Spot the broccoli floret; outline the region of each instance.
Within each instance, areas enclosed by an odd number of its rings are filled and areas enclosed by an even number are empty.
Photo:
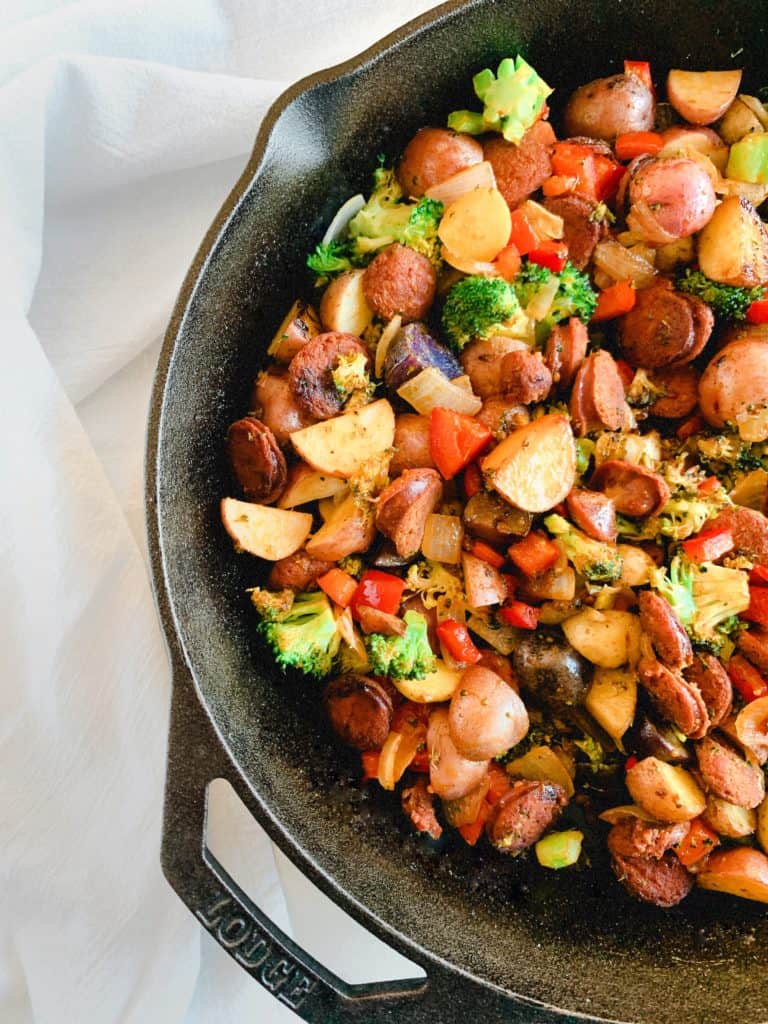
[[[595,540],[574,527],[560,515],[552,514],[544,520],[545,527],[560,540],[567,556],[577,571],[589,581],[609,583],[619,578],[623,569],[623,559],[615,545]]]
[[[356,352],[341,356],[331,374],[337,393],[345,404],[345,410],[350,411],[368,403],[373,395],[376,385],[371,381],[368,371],[368,361],[364,353]]]
[[[665,396],[667,392],[665,388],[654,384],[649,377],[647,371],[641,368],[635,371],[632,381],[626,395],[627,403],[634,407],[642,408],[652,404],[656,400]]]
[[[688,632],[693,642],[712,650],[720,649],[730,633],[741,626],[737,616],[749,606],[748,576],[745,572],[709,563],[695,564],[678,555],[672,559],[668,572],[661,567],[651,571],[650,578],[651,586],[665,597]]]
[[[434,265],[439,266],[441,250],[437,232],[443,210],[443,204],[437,201],[424,198],[415,203],[408,203],[396,178],[394,170],[381,167],[374,172],[374,191],[364,206],[350,221],[348,227],[349,245],[352,261],[357,264],[364,264],[382,248],[395,242],[399,242],[427,256]]]
[[[261,616],[259,630],[272,648],[277,662],[282,668],[296,668],[308,675],[321,678],[329,674],[339,648],[340,638],[330,602],[322,590],[297,594],[286,608],[285,592],[274,594],[256,588],[251,593],[252,602]]]
[[[426,617],[414,611],[407,611],[404,617],[406,632],[401,636],[389,636],[373,633],[365,637],[364,641],[373,673],[395,679],[421,679],[434,670],[436,662],[429,641]]]
[[[349,249],[347,244],[339,241],[330,241],[332,242],[317,245],[313,253],[307,257],[306,263],[316,276],[316,284],[321,285],[333,277],[352,268],[352,263],[349,257]]]
[[[447,296],[442,315],[442,326],[452,347],[459,352],[470,342],[476,339],[484,339],[496,334],[513,334],[520,331],[522,314],[516,294],[511,285],[502,278],[490,278],[479,276],[468,276],[455,284]]]
[[[295,596],[293,591],[289,589],[273,592],[258,587],[248,590],[253,604],[260,616],[268,620],[276,620],[286,615],[290,612],[294,602]]]
[[[338,565],[340,569],[357,579],[361,577],[366,568],[365,563],[361,556],[357,555],[349,555],[339,560]]]
[[[697,296],[709,305],[716,316],[723,319],[744,319],[748,308],[752,302],[762,298],[764,289],[760,286],[751,289],[717,283],[708,278],[700,271],[692,271],[689,267],[676,283],[678,290]]]
[[[484,104],[483,112],[479,113],[463,110],[450,113],[448,120],[448,127],[460,132],[478,134],[489,131],[500,131],[507,141],[518,143],[540,115],[546,99],[553,91],[521,56],[506,58],[499,64],[496,75],[489,69],[485,69],[474,76],[473,85],[476,95]]]
[[[410,566],[406,575],[406,590],[420,595],[426,609],[436,608],[447,613],[451,610],[463,609],[466,605],[466,598],[464,594],[461,580],[438,562],[421,561]]]
[[[589,276],[579,271],[569,262],[557,273],[526,259],[514,281],[513,286],[519,302],[523,309],[527,309],[541,293],[543,289],[549,289],[554,278],[560,282],[546,314],[535,318],[539,321],[536,331],[537,340],[544,340],[554,325],[571,317],[579,317],[585,324],[591,319],[597,304],[597,295],[590,283]]]

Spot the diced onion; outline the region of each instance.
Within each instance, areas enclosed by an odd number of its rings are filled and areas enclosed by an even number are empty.
[[[467,601],[472,608],[479,609],[502,603],[508,597],[507,585],[501,573],[487,562],[467,552],[462,552],[461,557]]]
[[[442,257],[447,264],[457,270],[465,274],[475,276],[496,277],[500,276],[496,267],[493,263],[475,260],[464,257],[452,252],[444,244],[441,251]]]
[[[764,130],[768,130],[768,112],[762,102],[755,96],[744,94],[739,94],[738,99],[746,106],[750,109],[760,122]]]
[[[361,662],[360,670],[364,671],[369,664],[367,653],[362,639],[353,622],[350,608],[342,609],[335,607],[335,619],[338,632],[343,642],[347,644]]]
[[[549,312],[560,285],[560,278],[556,275],[551,275],[547,281],[540,287],[534,297],[528,304],[525,310],[526,315],[531,319],[539,321],[543,320]]]
[[[756,469],[741,477],[728,495],[735,504],[751,508],[758,511],[762,511],[768,487],[768,473],[761,469]]]
[[[760,442],[768,439],[768,409],[762,408],[756,411],[737,414],[736,421],[739,436],[748,443]]]
[[[442,407],[469,415],[476,415],[482,407],[482,400],[451,381],[440,371],[434,367],[428,367],[409,380],[398,389],[398,395],[410,404],[420,414],[429,415],[434,407]]]
[[[422,738],[415,732],[407,735],[392,731],[388,736],[380,752],[378,780],[382,787],[387,790],[393,790],[417,753]]]
[[[350,220],[362,209],[365,204],[365,198],[361,193],[348,199],[339,209],[334,216],[325,233],[322,239],[322,244],[328,244],[329,242],[339,240],[344,233]]]
[[[492,166],[488,161],[481,161],[461,170],[447,179],[428,189],[425,193],[426,198],[436,200],[447,206],[456,201],[459,197],[476,188],[496,188],[496,181]]]
[[[402,318],[399,313],[390,320],[384,328],[378,342],[375,355],[374,373],[377,378],[381,378],[383,373],[384,365],[388,351],[392,342],[400,329],[402,322]]]
[[[524,216],[537,236],[541,240],[558,240],[563,238],[564,232],[564,221],[562,217],[552,213],[540,204],[533,200],[527,200],[518,208]]]
[[[501,655],[507,656],[513,652],[517,646],[522,631],[505,624],[495,625],[486,617],[479,615],[472,615],[467,622],[468,629],[485,641]]]
[[[753,753],[762,766],[768,759],[768,697],[762,697],[748,703],[738,714],[735,724],[736,733],[740,742]]]
[[[461,545],[463,537],[463,526],[460,518],[452,515],[430,514],[426,521],[422,545],[422,551],[425,557],[432,561],[448,564],[458,564],[461,559]]]
[[[629,279],[636,288],[645,288],[655,279],[656,270],[650,262],[637,252],[629,250],[612,239],[605,239],[596,246],[593,256],[595,266],[614,281],[620,281]]]

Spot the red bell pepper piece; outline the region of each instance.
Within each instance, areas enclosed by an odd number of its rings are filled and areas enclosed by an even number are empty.
[[[715,492],[720,484],[719,478],[715,476],[708,477],[699,484],[697,489],[701,495],[707,496]]]
[[[597,154],[594,159],[595,165],[595,197],[598,201],[609,202],[615,198],[620,184],[626,172],[626,168],[609,157]]]
[[[481,659],[481,654],[471,638],[466,626],[454,619],[448,619],[441,621],[437,626],[436,631],[439,639],[454,660],[467,664],[474,664]]]
[[[487,562],[495,568],[501,568],[504,564],[506,560],[504,556],[482,540],[474,540],[471,544],[470,549],[471,553],[482,560]]]
[[[521,256],[516,246],[511,242],[499,253],[493,263],[500,276],[509,282],[513,281],[519,272],[521,265]]]
[[[592,322],[600,322],[613,319],[628,312],[634,307],[636,300],[636,291],[630,280],[618,282],[599,293],[597,306],[592,318]]]
[[[353,577],[336,566],[317,579],[318,586],[327,594],[329,598],[342,608],[348,607],[358,587],[358,581]]]
[[[433,460],[438,469],[445,479],[451,479],[480,453],[492,436],[491,431],[483,424],[469,416],[441,407],[436,407],[431,411],[430,428],[430,448]]]
[[[664,145],[664,139],[659,133],[647,131],[638,131],[621,134],[617,137],[613,147],[619,161],[628,162],[642,155],[654,156],[660,152]]]
[[[632,755],[625,761],[625,771],[628,771],[638,763],[638,759],[636,755]]]
[[[749,586],[750,602],[748,609],[741,613],[741,618],[754,622],[768,630],[768,587],[758,586]]]
[[[727,529],[715,529],[704,531],[682,543],[683,550],[691,562],[701,563],[709,561],[715,561],[735,548],[734,538],[731,531]]]
[[[560,549],[555,543],[543,534],[535,531],[528,534],[525,538],[509,547],[508,552],[509,557],[512,561],[525,575],[530,577],[538,575],[553,567],[560,557]]]
[[[768,586],[768,566],[760,565],[755,565],[750,572],[749,579],[750,584]]]
[[[481,491],[483,487],[483,481],[482,472],[478,464],[473,462],[466,467],[463,478],[464,490],[465,494],[468,499]]]
[[[728,674],[734,687],[747,703],[759,698],[768,696],[768,683],[751,663],[741,655],[735,654],[731,658],[728,664]]]
[[[380,755],[380,750],[372,750],[361,752],[362,772],[362,779],[365,781],[378,778]]]
[[[553,175],[565,178],[575,179],[575,184],[571,191],[589,198],[594,198],[596,194],[596,179],[595,152],[592,146],[565,141],[556,143],[553,148],[552,163]]]
[[[699,817],[690,822],[689,830],[685,837],[673,847],[676,854],[681,863],[687,867],[698,862],[720,844],[720,840],[717,834]]]
[[[746,318],[749,323],[756,324],[763,324],[768,323],[768,299],[760,299],[751,303],[746,312]]]
[[[552,175],[542,183],[542,191],[545,196],[550,197],[555,197],[570,194],[575,192],[580,180],[576,177],[564,175]]]
[[[556,273],[560,272],[564,267],[568,258],[568,248],[564,243],[553,240],[539,242],[537,247],[528,253],[528,258],[531,262],[544,267]]]
[[[499,614],[505,622],[514,627],[526,629],[536,629],[538,624],[540,609],[518,600],[510,600],[499,610]]]
[[[640,79],[655,95],[655,91],[652,79],[650,65],[648,61],[624,60],[624,74],[634,76]]]
[[[506,771],[498,763],[492,762],[489,766],[489,788],[485,800],[492,806],[498,802],[501,798],[511,788],[512,780]]]
[[[395,614],[399,607],[405,586],[405,581],[391,574],[375,569],[365,571],[357,586],[350,602],[351,611],[353,619],[358,620],[358,607],[363,605],[379,609],[390,614]]]
[[[629,389],[634,379],[635,373],[634,369],[626,362],[624,360],[618,359],[616,362],[616,367],[622,380],[624,386],[625,392]]]
[[[539,239],[528,220],[523,212],[518,209],[511,212],[511,231],[508,244],[514,245],[520,255],[525,255],[530,251],[538,246]]]
[[[488,817],[489,809],[484,801],[477,819],[472,823],[459,826],[457,830],[465,841],[471,846],[475,845],[479,839],[483,831],[485,823]]]

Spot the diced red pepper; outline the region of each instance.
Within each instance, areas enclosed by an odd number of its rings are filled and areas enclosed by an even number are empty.
[[[638,759],[635,755],[631,755],[625,762],[625,770],[628,771],[632,768],[638,763]]]
[[[476,820],[472,823],[459,826],[457,830],[465,841],[471,846],[475,845],[482,834],[487,816],[487,805],[483,804],[481,808],[481,812]]]
[[[655,91],[652,79],[650,65],[648,61],[624,60],[624,75],[631,75],[640,79],[655,95]]]
[[[514,244],[510,243],[498,254],[493,263],[500,276],[509,282],[513,281],[519,272],[521,265],[521,256],[517,248]]]
[[[763,324],[768,323],[768,299],[760,299],[751,303],[746,312],[746,318],[749,323],[756,324]]]
[[[362,772],[362,777],[363,781],[378,778],[380,755],[380,750],[372,750],[361,752]]]
[[[626,168],[609,157],[597,154],[594,159],[596,179],[595,186],[595,197],[598,201],[609,202],[613,200],[618,192],[619,186],[626,172]]]
[[[433,460],[438,469],[445,479],[451,479],[480,453],[492,436],[491,431],[483,424],[469,416],[443,407],[436,407],[431,411],[430,426],[430,448]]]
[[[628,312],[634,307],[636,300],[636,291],[630,280],[618,282],[599,293],[597,306],[591,322],[600,322],[613,319]]]
[[[580,180],[576,177],[558,174],[559,175],[552,175],[543,182],[542,187],[543,194],[548,197],[556,197],[573,193],[576,191]]]
[[[620,359],[615,361],[616,363],[616,367],[622,380],[625,392],[629,389],[634,379],[635,371],[626,361]]]
[[[563,269],[568,259],[568,248],[564,243],[553,240],[547,240],[539,243],[536,249],[531,250],[528,254],[529,261],[557,273]]]
[[[682,441],[687,439],[703,429],[705,424],[702,415],[696,414],[685,421],[678,427],[675,433],[677,438]]]
[[[755,565],[750,572],[749,579],[750,584],[768,586],[768,566],[760,565]]]
[[[405,587],[405,581],[391,574],[375,569],[365,571],[350,601],[351,612],[354,619],[358,621],[358,607],[363,605],[379,609],[390,614],[395,614],[398,610]]]
[[[734,688],[747,703],[762,697],[768,696],[768,683],[751,663],[741,655],[735,654],[731,658],[728,664],[728,673]]]
[[[718,488],[720,484],[719,478],[716,476],[710,476],[700,483],[698,487],[699,493],[704,496],[707,496],[715,492]]]
[[[728,529],[715,529],[704,531],[682,543],[683,550],[688,558],[693,562],[699,563],[715,561],[734,549],[735,544],[732,532]]]
[[[754,622],[768,630],[768,587],[758,586],[749,586],[750,602],[748,609],[741,613],[741,618]]]
[[[501,568],[504,564],[506,560],[504,556],[482,540],[474,540],[470,546],[471,553],[496,568]]]
[[[505,622],[514,627],[529,629],[533,630],[537,628],[540,613],[540,609],[518,600],[510,600],[499,610],[499,614]]]
[[[699,817],[690,822],[689,830],[684,838],[674,846],[674,850],[681,863],[687,867],[696,863],[702,859],[721,843],[717,834]]]
[[[438,623],[436,630],[439,639],[454,660],[467,664],[474,664],[480,660],[481,654],[471,638],[466,626],[454,619],[447,618]]]
[[[421,750],[415,754],[409,766],[409,769],[417,773],[428,774],[430,770],[429,753],[426,749]]]
[[[489,769],[489,788],[485,800],[492,806],[499,801],[504,794],[511,788],[512,780],[506,771],[497,763],[491,762]]]
[[[518,209],[511,212],[511,231],[508,244],[514,245],[520,255],[525,255],[533,249],[537,247],[539,243],[539,239],[533,228],[523,212]]]
[[[647,131],[638,131],[621,134],[617,137],[613,147],[618,159],[625,162],[629,162],[637,157],[644,155],[654,156],[660,152],[664,145],[664,139],[659,133]]]
[[[565,141],[556,143],[553,148],[552,163],[553,174],[560,177],[574,179],[575,183],[571,191],[589,198],[594,198],[596,194],[596,181],[595,152],[593,146]]]
[[[560,549],[553,541],[541,533],[533,531],[520,541],[512,545],[508,549],[509,558],[525,575],[530,577],[538,575],[553,567],[560,557]]]
[[[483,479],[482,472],[478,464],[473,462],[466,467],[463,478],[465,497],[470,498],[481,491],[483,487]]]
[[[329,598],[342,608],[348,607],[358,587],[358,581],[353,577],[336,566],[317,579],[318,586],[327,594]]]

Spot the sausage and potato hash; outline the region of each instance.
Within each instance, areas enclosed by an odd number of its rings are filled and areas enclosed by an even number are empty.
[[[272,564],[265,584],[250,591],[262,634],[280,666],[323,682],[318,698],[340,740],[361,752],[363,779],[392,791],[402,783],[402,805],[414,828],[437,840],[446,826],[509,855],[533,848],[540,865],[553,870],[578,864],[583,836],[569,810],[603,830],[617,878],[633,896],[665,908],[680,902],[694,885],[768,903],[768,490],[768,229],[759,212],[768,195],[768,112],[758,98],[740,93],[741,71],[670,71],[661,103],[646,62],[626,61],[624,72],[583,85],[568,99],[560,126],[549,123],[549,85],[519,56],[473,78],[482,111],[454,111],[443,126],[421,127],[392,167],[381,159],[370,195],[348,199],[307,261],[319,289],[314,305],[297,298],[269,345],[270,364],[254,383],[250,412],[229,427],[226,446],[238,496],[222,499],[221,518],[237,549]]]

